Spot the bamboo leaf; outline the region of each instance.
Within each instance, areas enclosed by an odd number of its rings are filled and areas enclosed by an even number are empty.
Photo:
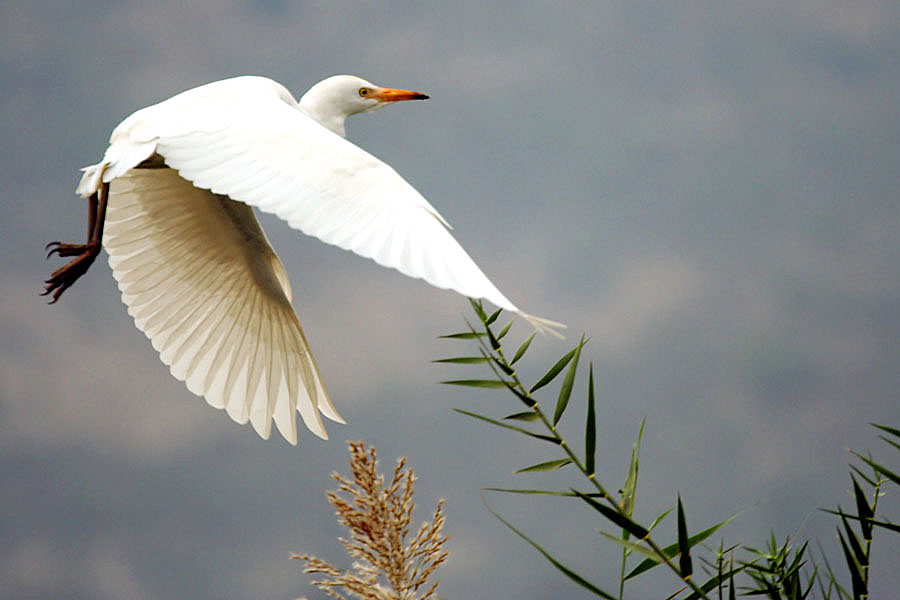
[[[652,522],[648,528],[649,531],[651,531],[669,514],[674,510],[674,507],[668,509],[662,513]]]
[[[640,426],[637,440],[633,446],[629,468],[625,483],[622,492],[622,504],[623,510],[629,517],[633,514],[634,508],[634,502],[638,477],[640,450],[646,418],[644,418]]]
[[[438,336],[439,339],[477,339],[485,336],[486,334],[483,332],[477,332],[471,331],[469,332],[462,332]]]
[[[544,472],[559,469],[569,464],[573,461],[568,458],[555,460],[543,462],[517,470],[516,473]]]
[[[432,360],[432,362],[437,363],[460,364],[479,364],[488,362],[491,359],[483,356],[478,357],[472,356],[465,356],[461,357],[456,357]]]
[[[619,527],[629,532],[641,541],[649,535],[649,531],[629,518],[620,513],[612,508],[602,504],[580,492],[573,490],[579,497],[609,520]]]
[[[806,562],[803,558],[809,542],[805,541],[799,549],[794,552],[794,557],[790,565],[784,571],[783,578],[787,578],[794,577]]]
[[[553,437],[535,433],[526,429],[498,421],[476,413],[460,409],[453,409],[454,411],[464,415],[484,421],[499,427],[514,431],[539,439],[559,445],[561,441],[558,437]]]
[[[881,435],[877,436],[882,440],[895,448],[895,449],[900,450],[900,443]]]
[[[499,340],[506,336],[510,329],[514,321],[511,320],[500,330],[496,337]]]
[[[871,521],[874,526],[884,528],[888,530],[900,533],[900,525],[889,522],[873,521],[875,520]]]
[[[482,489],[485,491],[501,492],[505,493],[522,494],[539,495],[560,496],[578,498],[577,494],[571,491],[550,490],[532,489],[508,488],[497,488],[490,487]],[[603,498],[602,494],[596,492],[584,494],[590,497]]]
[[[842,534],[838,531],[839,540],[845,557],[845,561],[851,574],[851,580],[854,598],[863,598],[867,596],[866,585],[862,575],[860,566],[856,562]]]
[[[882,425],[874,423],[869,424],[873,426],[900,439],[900,429],[895,428]]]
[[[735,572],[734,565],[734,559],[733,554],[731,555],[730,566],[731,568],[729,574],[729,600],[736,600],[736,593],[734,581],[734,576]],[[741,570],[745,567],[741,566],[740,568]]]
[[[563,414],[569,402],[574,382],[581,351],[586,341],[583,334],[581,340],[571,361],[561,386],[553,419],[553,426],[557,425]]]
[[[496,357],[489,357],[493,365],[494,365],[502,371],[508,376],[512,376],[515,372],[513,368],[505,363],[506,362]]]
[[[490,345],[494,351],[498,350],[502,347],[499,341],[495,336],[489,326],[486,326],[485,331],[489,340]]]
[[[694,535],[689,538],[689,545],[692,547],[706,540],[716,532],[737,517],[742,513],[736,513],[727,519],[700,532]],[[655,567],[663,561],[655,559],[645,560],[632,570],[624,579],[627,580]],[[668,559],[674,557],[678,552],[678,544],[676,543],[665,547],[661,550]],[[655,520],[653,526],[668,514],[672,509],[668,510]]]
[[[498,308],[495,312],[490,315],[484,322],[485,326],[489,326],[495,322],[503,310]]]
[[[875,481],[865,473],[864,473],[854,464],[849,465],[851,470],[872,487],[876,487],[877,485],[876,481]]]
[[[523,412],[515,413],[504,417],[504,420],[514,420],[530,422],[540,419],[538,413],[531,411],[525,411]]]
[[[865,551],[863,549],[858,537],[850,525],[851,524],[839,507],[838,511],[840,515],[842,524],[843,524],[848,545],[853,552],[856,563],[862,567],[868,566],[868,558]]]
[[[602,590],[579,575],[556,559],[530,538],[504,519],[489,506],[485,503],[489,511],[495,517],[544,556],[551,564],[559,570],[571,580],[596,595],[607,600],[617,600],[614,596]]]
[[[623,539],[621,536],[616,536],[600,530],[600,535],[615,543],[620,545],[629,552],[635,552],[644,556],[647,557],[644,562],[651,561],[658,561],[659,557],[655,551],[651,548],[643,545],[640,541],[637,542]]]
[[[575,354],[579,350],[579,346],[570,351],[555,363],[547,373],[530,389],[530,394],[550,383],[562,370],[571,361]]]
[[[479,318],[483,323],[487,320],[487,316],[483,308],[482,300],[477,300],[473,298],[469,297],[468,299],[474,311]]]
[[[510,382],[505,382],[507,385],[507,389],[521,400],[529,409],[533,409],[537,406],[537,402],[529,396],[521,392],[515,385]]]
[[[680,555],[679,566],[682,578],[685,579],[689,578],[693,573],[692,561],[690,555],[690,549],[691,547],[682,502],[679,493],[677,504],[677,541]]]
[[[730,584],[729,598],[734,599],[735,590],[733,576],[738,573],[742,572],[746,567],[744,564],[736,568],[732,567],[729,571],[714,575],[702,585],[698,587],[704,595],[720,585],[723,581],[728,580]],[[698,592],[694,591],[689,595],[682,600],[697,600],[702,597]],[[755,595],[753,593],[744,595]]]
[[[588,402],[585,433],[585,456],[586,470],[589,476],[594,475],[595,471],[596,430],[595,413],[595,400],[594,387],[593,366],[591,361],[589,372]]]
[[[859,515],[861,532],[865,541],[871,542],[872,538],[872,526],[871,519],[874,517],[874,513],[866,498],[865,494],[854,477],[850,476],[854,487],[854,495],[856,500],[858,515]]]
[[[449,380],[440,382],[441,384],[462,386],[465,387],[471,387],[495,389],[506,388],[507,386],[503,381],[495,380],[473,379],[468,379],[466,380]]]
[[[853,451],[850,451],[858,458],[870,466],[878,473],[885,476],[896,484],[900,486],[900,476],[887,469],[887,468],[877,463],[873,460]]]
[[[516,363],[525,353],[529,347],[531,343],[535,337],[537,332],[535,331],[520,345],[513,358],[509,364],[511,365]]]

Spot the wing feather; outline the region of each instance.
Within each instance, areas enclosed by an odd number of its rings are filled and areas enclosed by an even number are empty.
[[[114,130],[109,148],[101,163],[87,168],[77,190],[85,196],[95,191],[101,181],[112,181],[156,153],[196,186],[279,216],[294,228],[436,286],[454,290],[466,296],[486,299],[498,306],[519,313],[540,330],[558,335],[552,328],[565,326],[523,313],[494,286],[449,232],[449,226],[440,214],[392,168],[315,121],[300,110],[298,103],[282,85],[262,77],[238,77],[201,86],[134,113]]]
[[[467,296],[484,298],[501,307],[518,312],[517,308],[495,287],[450,234],[442,217],[418,192],[386,164],[306,116],[283,87],[265,78],[241,77],[196,88],[134,114],[117,128],[105,161],[111,164],[105,179],[123,171],[122,161],[134,160],[136,145],[146,152],[147,144],[155,143],[155,151],[184,178],[200,187],[277,215],[297,229],[439,287],[450,288]]]
[[[196,187],[170,169],[132,169],[112,182],[104,238],[111,266],[129,312],[175,377],[186,382],[187,387],[240,423],[249,421],[262,437],[270,436],[272,420],[288,442],[297,443],[296,412],[315,435],[326,437],[319,410],[334,420],[342,421],[329,400],[304,335],[290,303],[286,276],[249,206]]]

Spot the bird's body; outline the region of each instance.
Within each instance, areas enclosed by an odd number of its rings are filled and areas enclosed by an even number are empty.
[[[268,438],[273,420],[286,440],[297,443],[296,409],[312,432],[326,438],[320,414],[342,422],[330,401],[293,308],[287,274],[256,220],[251,206],[278,216],[294,228],[436,286],[481,299],[524,316],[540,329],[557,325],[522,313],[493,285],[450,234],[442,216],[392,168],[343,138],[345,119],[352,114],[371,111],[393,101],[426,98],[423,94],[379,87],[353,76],[335,76],[315,85],[297,102],[286,88],[264,77],[241,77],[206,84],[134,113],[115,128],[102,162],[86,168],[76,191],[91,200],[89,243],[83,246],[58,243],[52,252],[77,258],[48,279],[46,293],[54,293],[54,300],[89,267],[102,241],[129,312],[176,377],[240,423],[249,420],[260,435]]]

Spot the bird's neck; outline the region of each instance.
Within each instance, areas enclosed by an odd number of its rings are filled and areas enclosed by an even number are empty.
[[[340,136],[345,138],[345,123],[348,116],[344,111],[336,109],[334,105],[319,101],[314,95],[307,93],[300,99],[299,104],[300,110],[323,126]]]

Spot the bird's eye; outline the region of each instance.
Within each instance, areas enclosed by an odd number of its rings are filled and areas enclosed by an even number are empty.
[[[363,97],[367,96],[370,90],[365,87],[361,87],[358,92],[361,97]]]

